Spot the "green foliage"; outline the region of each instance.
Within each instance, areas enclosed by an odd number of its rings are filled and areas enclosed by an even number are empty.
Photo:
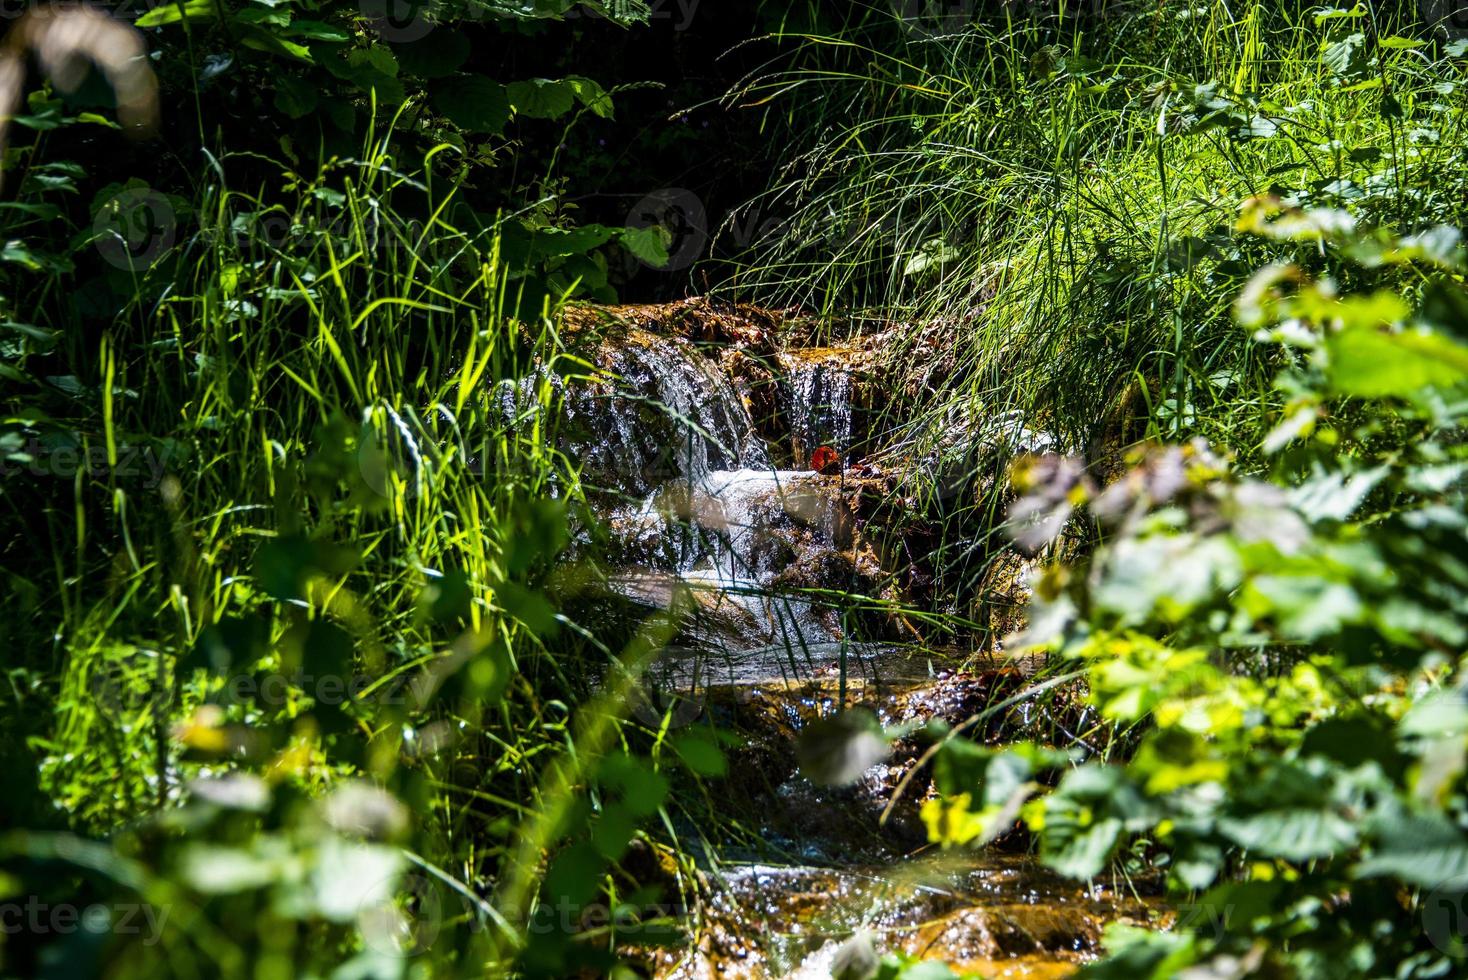
[[[731,267],[732,287],[829,312],[859,310],[928,327],[903,333],[890,353],[893,365],[924,365],[951,346],[947,371],[912,374],[899,417],[912,424],[914,449],[956,457],[973,446],[952,436],[955,424],[977,433],[997,414],[1015,411],[1026,425],[1097,457],[1135,439],[1200,435],[1252,454],[1278,401],[1269,384],[1279,357],[1232,327],[1229,303],[1252,271],[1281,254],[1265,242],[1230,234],[1244,198],[1351,216],[1364,225],[1394,227],[1403,234],[1468,223],[1459,154],[1464,116],[1464,63],[1413,17],[1412,5],[1360,5],[1341,17],[1303,3],[1254,1],[1228,10],[1119,4],[1067,14],[1043,3],[1019,9],[911,4],[906,28],[874,10],[833,38],[790,32],[787,69],[754,77],[742,95],[782,107],[794,134],[783,180],[753,205],[786,217]],[[1350,265],[1301,234],[1288,257],[1315,273],[1350,275]]]
[[[82,96],[58,97],[41,77],[12,125],[0,261],[0,548],[8,612],[0,632],[14,651],[0,713],[0,783],[17,830],[0,839],[0,901],[147,911],[155,929],[87,928],[0,936],[0,967],[7,975],[416,976],[517,972],[547,976],[616,963],[619,938],[587,933],[585,915],[606,904],[646,943],[663,927],[621,913],[674,898],[619,867],[672,806],[668,766],[716,779],[726,768],[719,738],[690,732],[669,740],[622,721],[628,687],[669,626],[659,618],[629,636],[574,627],[565,614],[595,570],[571,567],[572,531],[589,523],[575,468],[556,448],[561,391],[587,362],[558,332],[555,312],[571,296],[615,300],[608,269],[616,261],[668,262],[659,232],[577,223],[554,162],[570,129],[614,121],[615,91],[588,77],[501,77],[483,42],[510,43],[574,12],[624,26],[647,21],[647,4],[541,0],[511,4],[221,3],[191,0],[141,14],[170,150],[118,151],[89,134],[113,123]]]
[[[1269,440],[1273,454],[1268,474],[1247,478],[1203,445],[1137,451],[1131,469],[1106,488],[1071,482],[1103,529],[1103,544],[1082,566],[1047,572],[1025,642],[1085,665],[1092,701],[1105,719],[1132,732],[1115,759],[1072,767],[1060,756],[1038,760],[1063,776],[1052,791],[1032,783],[1022,813],[1048,865],[1077,878],[1100,876],[1138,838],[1153,841],[1150,857],[1186,903],[1227,912],[1223,931],[1198,919],[1184,937],[1117,939],[1112,958],[1085,975],[1170,975],[1187,965],[1250,961],[1299,976],[1442,976],[1462,969],[1462,935],[1432,919],[1437,905],[1460,898],[1468,868],[1467,728],[1463,711],[1462,620],[1468,608],[1462,438],[1468,358],[1460,319],[1441,315],[1465,302],[1460,248],[1433,249],[1324,214],[1288,211],[1264,228],[1247,211],[1240,226],[1273,235],[1284,222],[1361,264],[1410,270],[1416,299],[1364,285],[1354,293],[1288,264],[1261,269],[1239,298],[1238,317],[1260,342],[1282,346],[1280,388],[1290,404]],[[956,843],[1009,826],[1016,812],[999,804],[1036,763],[1034,752],[980,753],[950,745],[944,802],[929,804],[933,837]],[[986,805],[974,829],[952,817],[977,786]],[[1056,491],[1034,484],[1029,492],[1046,501]],[[1446,230],[1431,239],[1457,242]]]

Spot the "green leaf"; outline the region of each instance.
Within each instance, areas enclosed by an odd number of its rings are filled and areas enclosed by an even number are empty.
[[[680,758],[689,769],[698,775],[713,777],[725,775],[727,769],[727,761],[724,754],[715,741],[701,734],[689,732],[674,739],[671,744]]]
[[[341,28],[318,20],[297,20],[289,24],[283,33],[288,36],[300,37],[337,43],[344,43],[351,40],[351,35]]]
[[[1436,887],[1451,879],[1459,879],[1468,874],[1468,841],[1460,830],[1444,816],[1434,813],[1423,815],[1394,814],[1378,820],[1374,828],[1378,843],[1369,856],[1357,864],[1354,870],[1357,877],[1392,876],[1415,885],[1429,888]]]
[[[318,104],[318,88],[305,79],[287,72],[282,72],[276,77],[274,103],[276,108],[290,118],[301,118],[313,112]]]
[[[937,268],[960,257],[963,253],[958,249],[950,246],[940,239],[931,239],[923,244],[904,264],[903,276],[913,276],[933,268]]]
[[[255,851],[212,844],[187,844],[180,853],[179,876],[188,886],[205,895],[232,894],[266,887],[282,875],[284,868],[282,857],[264,855]]]
[[[256,573],[262,588],[277,599],[287,600],[304,598],[303,588],[307,580],[317,575],[330,578],[343,576],[355,566],[358,556],[354,550],[324,541],[313,541],[299,535],[273,538],[262,545],[257,556]]]
[[[1344,395],[1371,398],[1412,396],[1429,387],[1452,388],[1468,379],[1468,348],[1439,333],[1420,328],[1409,328],[1395,333],[1363,327],[1354,327],[1334,332],[1327,337],[1328,375],[1335,390]]]
[[[1290,503],[1305,516],[1312,520],[1345,521],[1353,514],[1371,492],[1388,475],[1388,467],[1382,466],[1351,474],[1339,472],[1320,474],[1289,492]]]
[[[1253,855],[1303,861],[1331,856],[1355,845],[1357,838],[1356,824],[1331,811],[1314,808],[1291,808],[1264,812],[1248,816],[1220,819],[1218,826],[1223,835]]]
[[[290,10],[282,8],[269,8],[252,6],[244,9],[233,15],[234,19],[241,23],[255,25],[268,25],[276,27],[285,27],[289,25],[293,15]]]
[[[466,132],[492,135],[501,133],[510,115],[510,103],[504,86],[482,75],[466,75],[456,77],[435,88],[432,97],[433,105],[451,122]]]
[[[639,818],[625,806],[606,806],[592,828],[592,841],[598,852],[608,860],[618,860],[625,854],[636,831]]]
[[[506,581],[495,587],[495,602],[506,612],[537,636],[549,636],[558,630],[559,624],[555,607],[540,592],[530,590],[516,583]]]
[[[370,47],[354,49],[347,54],[347,63],[352,67],[395,78],[399,70],[397,59],[387,46],[375,44]]]
[[[624,806],[640,817],[647,817],[657,812],[667,797],[670,785],[666,777],[652,769],[648,763],[636,757],[624,753],[611,755],[602,760],[598,774],[600,782],[606,787],[620,791]]]
[[[243,617],[227,617],[202,629],[189,656],[178,659],[177,668],[181,674],[200,668],[209,670],[219,676],[226,676],[243,669],[257,661],[267,652],[270,633],[268,622],[257,616]]]
[[[568,76],[564,81],[571,86],[577,100],[597,116],[606,119],[614,119],[614,107],[610,96],[600,84],[591,79],[580,76]]]
[[[1367,68],[1367,59],[1365,53],[1365,35],[1358,32],[1349,35],[1337,41],[1326,43],[1322,51],[1322,62],[1325,67],[1335,74],[1345,79],[1354,80],[1363,74]]]
[[[659,226],[654,225],[646,228],[626,228],[619,231],[619,239],[622,245],[639,260],[655,268],[660,268],[668,265],[670,259],[665,238],[666,231]]]
[[[1050,834],[1045,837],[1042,858],[1046,865],[1061,874],[1071,878],[1084,879],[1094,878],[1104,870],[1123,830],[1122,820],[1115,818],[1104,818],[1075,833],[1063,835]]]
[[[1240,596],[1239,605],[1256,619],[1274,617],[1282,634],[1288,638],[1308,641],[1339,632],[1347,625],[1361,620],[1367,609],[1354,589],[1346,584],[1315,575],[1259,575],[1248,582]]]
[[[610,241],[619,230],[598,224],[590,224],[571,229],[545,228],[536,230],[532,247],[532,254],[543,259],[584,254]]]
[[[543,893],[551,908],[559,908],[566,904],[577,907],[593,899],[596,893],[606,860],[595,846],[588,842],[578,842],[557,855],[551,863],[544,878]]]
[[[184,4],[168,3],[157,6],[143,14],[134,21],[134,27],[147,29],[185,20],[201,20],[215,17],[218,9],[215,0],[188,0]]]
[[[1400,721],[1399,728],[1403,735],[1421,737],[1436,737],[1468,734],[1468,700],[1463,691],[1453,689],[1430,692],[1416,702]]]
[[[249,48],[295,60],[310,63],[314,61],[313,55],[307,47],[292,41],[287,40],[266,29],[247,25],[239,25],[240,43]]]
[[[1102,960],[1084,967],[1074,975],[1075,980],[1164,980],[1178,976],[1198,959],[1194,936],[1181,929],[1175,932],[1159,932],[1152,929],[1113,923],[1106,928],[1104,944],[1108,954]],[[1203,976],[1215,976],[1210,972]]]
[[[335,922],[351,922],[366,908],[388,902],[405,861],[401,851],[380,845],[351,842],[330,835],[323,841],[311,881],[311,893],[316,909],[322,917]]]
[[[577,86],[566,80],[533,79],[511,83],[508,87],[508,98],[517,113],[528,118],[555,119],[566,114],[573,108],[577,95]]]
[[[1451,269],[1461,268],[1463,261],[1462,235],[1458,229],[1448,225],[1439,225],[1402,239],[1398,248],[1390,257],[1395,261],[1422,260]]]
[[[941,794],[949,796],[972,791],[983,782],[985,770],[994,751],[967,739],[950,739],[942,744],[934,761],[934,782]]]

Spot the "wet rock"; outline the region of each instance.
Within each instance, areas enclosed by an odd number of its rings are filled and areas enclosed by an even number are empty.
[[[913,955],[939,958],[958,964],[1044,954],[1061,957],[1079,957],[1097,952],[1102,930],[1099,920],[1083,909],[1018,904],[993,907],[963,909],[924,926],[902,942],[903,950]]]
[[[1091,891],[1060,879],[1024,858],[970,853],[891,865],[836,869],[755,865],[733,871],[714,886],[719,894],[709,907],[710,938],[668,976],[829,977],[836,950],[853,932],[864,931],[878,952],[901,951],[911,956],[945,961],[982,975],[1042,978],[1066,976],[1097,954],[1105,922],[1166,923],[1166,914],[1140,901]],[[733,962],[718,962],[715,949],[728,946],[731,934],[748,939]]]

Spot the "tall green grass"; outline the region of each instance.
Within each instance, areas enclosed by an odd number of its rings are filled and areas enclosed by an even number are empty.
[[[887,363],[895,379],[887,419],[889,465],[910,475],[888,521],[901,528],[915,512],[932,524],[932,553],[920,556],[942,609],[978,620],[1001,585],[1007,459],[1016,451],[1044,446],[1080,453],[1104,471],[1115,472],[1126,448],[1140,441],[1204,437],[1255,466],[1272,420],[1288,396],[1274,387],[1282,356],[1237,327],[1229,309],[1255,268],[1283,258],[1323,274],[1356,275],[1321,245],[1267,242],[1234,233],[1258,201],[1349,211],[1360,224],[1411,232],[1468,218],[1468,170],[1461,162],[1465,115],[1463,50],[1420,21],[1414,4],[1358,4],[1348,9],[1281,0],[1209,4],[1108,1],[1094,4],[867,5],[835,33],[782,33],[770,66],[730,94],[730,104],[759,108],[791,144],[778,180],[750,206],[774,229],[723,270],[731,293],[806,309],[866,332],[890,326]],[[1019,426],[1049,439],[1012,439]]]
[[[799,133],[782,179],[754,206],[788,219],[732,270],[732,288],[825,312],[869,311],[873,318],[945,328],[916,348],[917,329],[906,331],[891,360],[922,365],[954,351],[938,378],[914,372],[905,411],[923,448],[940,447],[956,423],[1012,410],[1069,444],[1098,454],[1124,437],[1204,434],[1246,452],[1258,446],[1274,368],[1229,321],[1226,308],[1256,257],[1229,235],[1244,200],[1264,193],[1355,210],[1364,220],[1410,230],[1463,215],[1464,169],[1457,163],[1463,123],[1462,70],[1409,4],[1361,4],[1339,17],[1314,4],[1255,0],[1236,4],[1141,3],[977,5],[971,22],[906,33],[880,4],[861,25],[836,36],[785,35],[788,63],[749,80],[734,101],[772,105]],[[1331,44],[1360,33],[1362,63],[1342,70]],[[1419,46],[1377,46],[1398,36]]]
[[[396,938],[330,930],[312,910],[325,886],[295,888],[285,870],[214,899],[190,860],[246,863],[267,844],[307,869],[328,844],[305,801],[366,778],[407,805],[411,828],[398,836],[396,887],[431,881],[435,907],[406,906],[444,936],[408,953],[443,976],[509,967],[531,945],[553,965],[575,929],[530,933],[546,861],[593,817],[578,801],[599,778],[600,758],[633,749],[621,727],[625,689],[667,622],[657,618],[644,631],[582,628],[561,615],[592,572],[566,560],[582,501],[576,466],[559,451],[556,428],[562,379],[586,368],[559,333],[552,306],[526,319],[520,300],[527,277],[511,273],[494,226],[458,202],[455,188],[398,169],[384,142],[368,141],[361,156],[303,175],[282,164],[270,186],[238,188],[233,173],[261,171],[259,159],[212,158],[194,201],[158,197],[151,217],[174,232],[142,260],[108,264],[87,239],[119,230],[82,231],[68,263],[32,277],[8,301],[28,313],[33,344],[18,353],[3,396],[7,465],[0,519],[11,613],[3,743],[19,831],[0,840],[4,889],[67,887],[55,901],[121,895],[164,905],[178,914],[159,946],[115,937],[90,951],[115,963],[114,975],[255,975],[272,962],[302,976],[393,947],[388,972],[407,968]],[[199,804],[194,781],[235,771],[257,774],[276,801],[245,830]],[[595,891],[610,873],[605,859],[576,864],[576,879]],[[10,948],[7,967],[26,968],[26,950]],[[644,771],[634,758],[615,772]]]

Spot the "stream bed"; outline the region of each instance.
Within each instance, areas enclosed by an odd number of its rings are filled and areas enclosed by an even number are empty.
[[[1042,662],[1015,660],[973,635],[942,646],[927,642],[902,614],[913,562],[867,522],[870,500],[891,497],[901,480],[858,453],[870,449],[861,419],[874,410],[871,349],[782,347],[778,323],[688,300],[682,304],[609,311],[617,324],[603,333],[598,360],[607,381],[568,405],[589,479],[604,487],[603,518],[612,535],[609,590],[646,609],[668,608],[675,595],[692,599],[681,632],[648,670],[634,711],[649,724],[685,725],[708,720],[739,737],[718,790],[729,817],[747,830],[738,840],[713,840],[698,875],[699,907],[689,913],[687,945],[645,951],[645,966],[659,977],[827,977],[840,943],[864,930],[876,949],[947,962],[962,973],[1043,979],[1067,975],[1098,952],[1107,922],[1158,923],[1157,904],[1121,888],[1063,880],[1035,862],[1018,831],[981,850],[943,852],[928,843],[920,807],[935,794],[925,754],[933,724],[952,727],[1023,691]],[[817,787],[801,774],[795,746],[805,726],[856,705],[872,711],[884,725],[909,732],[850,786]],[[1047,742],[1083,727],[1087,710],[1078,691],[1062,691],[1039,709],[1023,701],[968,734],[994,745],[1020,738]],[[1011,565],[1009,593],[1023,592],[1027,568]],[[815,472],[810,463],[833,457],[838,461]]]

